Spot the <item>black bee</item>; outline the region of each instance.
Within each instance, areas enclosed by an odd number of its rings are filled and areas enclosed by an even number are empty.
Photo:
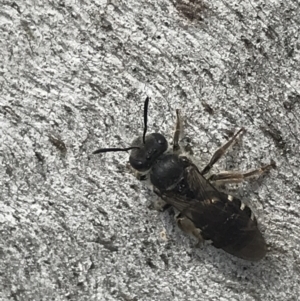
[[[211,240],[213,245],[233,255],[247,260],[256,261],[262,259],[266,253],[266,243],[257,225],[257,221],[250,208],[237,198],[219,191],[212,184],[236,183],[252,177],[258,176],[276,165],[272,162],[254,170],[243,172],[224,172],[212,175],[208,179],[204,177],[227,150],[231,146],[237,141],[238,136],[244,132],[243,127],[216,151],[210,161],[203,170],[199,170],[190,158],[184,153],[179,144],[182,128],[182,124],[179,110],[176,110],[177,119],[173,141],[173,146],[170,150],[166,139],[162,134],[154,133],[146,135],[147,131],[147,115],[149,99],[147,96],[144,106],[144,135],[135,139],[129,148],[104,148],[96,150],[93,154],[115,151],[126,151],[131,150],[129,161],[131,166],[136,172],[140,179],[149,178],[155,192],[161,199],[159,210],[172,206],[178,210],[177,223],[182,230],[193,235],[199,240]]]

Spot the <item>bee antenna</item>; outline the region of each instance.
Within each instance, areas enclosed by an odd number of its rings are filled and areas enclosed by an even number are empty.
[[[134,149],[140,149],[140,147],[137,147],[133,146],[135,147],[121,148],[102,148],[97,150],[92,153],[95,154],[96,154],[108,152],[126,151]]]
[[[145,138],[147,130],[147,122],[148,110],[148,106],[150,98],[147,95],[144,105],[144,125],[143,140],[143,144],[145,144]]]

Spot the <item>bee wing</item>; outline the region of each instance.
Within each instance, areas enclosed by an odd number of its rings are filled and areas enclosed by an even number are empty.
[[[251,209],[247,206],[242,204],[240,200],[219,191],[210,184],[200,173],[196,166],[193,165],[186,168],[184,175],[185,181],[189,186],[190,195],[194,197],[187,197],[173,191],[162,192],[160,196],[169,204],[173,206],[193,222],[196,228],[201,229],[201,233],[204,239],[210,239],[215,247],[220,248],[231,254],[244,259],[251,260],[258,260],[265,256],[266,250],[266,245],[261,233],[257,227],[256,221],[252,214]]]

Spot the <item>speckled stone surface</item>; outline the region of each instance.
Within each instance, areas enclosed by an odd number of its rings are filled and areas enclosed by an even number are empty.
[[[299,21],[300,7],[298,1],[209,1],[201,3],[190,12],[184,1],[117,1],[1,1],[0,22],[0,300],[119,300],[123,301],[184,300],[265,300],[299,300],[300,266],[300,191],[299,180],[300,58]],[[207,244],[195,249],[195,242],[176,228],[171,212],[157,213],[147,208],[155,196],[149,188],[135,179],[127,168],[128,153],[114,153],[92,156],[91,152],[100,147],[127,147],[143,130],[143,102],[147,94],[151,98],[149,113],[149,131],[160,131],[170,140],[174,126],[175,108],[181,108],[185,119],[185,134],[200,167],[205,165],[215,149],[227,139],[231,132],[243,126],[248,130],[241,142],[218,163],[214,170],[248,170],[275,159],[278,168],[258,180],[240,185],[232,193],[246,200],[257,215],[260,228],[268,244],[269,252],[260,263],[250,263],[233,257]]]

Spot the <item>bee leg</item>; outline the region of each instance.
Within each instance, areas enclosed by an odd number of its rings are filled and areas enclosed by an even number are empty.
[[[184,232],[190,235],[191,235],[198,240],[196,247],[198,247],[202,244],[203,240],[203,239],[201,235],[201,230],[195,227],[194,223],[189,219],[181,213],[179,213],[179,214],[175,216],[175,219],[179,228]]]
[[[161,199],[157,199],[151,203],[148,207],[150,210],[154,210],[158,211],[163,212],[169,208],[171,207],[171,205],[166,203],[166,202]]]
[[[176,111],[176,121],[175,130],[173,136],[173,152],[180,152],[180,148],[179,141],[182,135],[182,120],[180,115],[180,111],[178,108]]]
[[[239,134],[243,133],[246,130],[243,128],[241,128],[238,132],[231,137],[227,142],[218,149],[215,152],[212,157],[210,161],[207,165],[201,172],[202,175],[204,175],[208,173],[213,166],[225,153],[229,148],[231,146],[237,141]]]
[[[140,181],[144,181],[147,180],[147,175],[141,173],[137,171],[131,167],[130,163],[128,163],[127,162],[126,167],[129,171],[129,172],[133,174],[134,177]]]
[[[176,111],[176,121],[175,130],[173,136],[173,152],[176,153],[180,154],[183,153],[189,153],[187,154],[193,155],[193,152],[191,146],[188,144],[184,146],[184,149],[181,148],[179,144],[179,141],[181,141],[183,133],[183,124],[182,119],[180,115],[180,111],[178,108]]]
[[[245,180],[248,180],[255,177],[259,177],[259,176],[273,168],[276,168],[276,164],[272,159],[270,163],[271,164],[264,165],[258,169],[250,170],[243,172],[222,172],[218,174],[213,174],[207,179],[217,185],[221,184],[232,183],[239,183]]]
[[[134,175],[139,181],[146,181],[147,179],[147,175],[142,174],[136,171],[135,170]]]
[[[172,206],[166,202],[162,199],[162,195],[160,191],[157,188],[153,187],[153,191],[159,198],[153,202],[152,203],[148,208],[152,210],[156,210],[162,212],[166,210]]]

